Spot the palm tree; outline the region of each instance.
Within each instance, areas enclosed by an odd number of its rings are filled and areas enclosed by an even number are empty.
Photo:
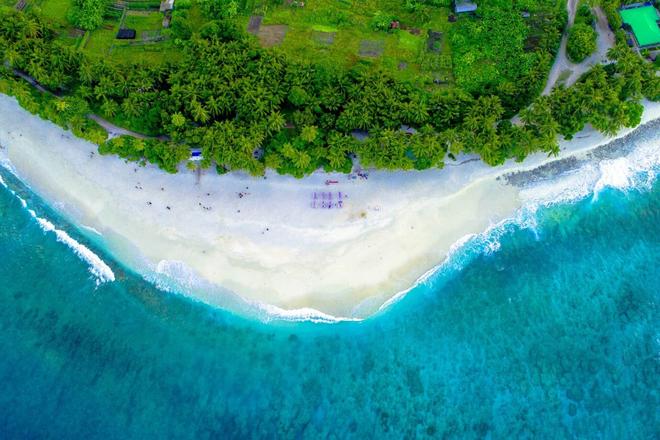
[[[20,52],[13,47],[11,46],[5,50],[5,60],[8,62],[10,66],[14,66],[18,60],[20,60],[21,56]]]
[[[115,117],[119,109],[119,106],[115,101],[111,99],[106,99],[101,106],[101,110],[104,116],[111,118]]]
[[[62,99],[58,99],[56,100],[55,101],[55,107],[58,112],[63,113],[69,108],[69,104],[66,100]]]
[[[123,100],[122,105],[121,103],[121,108],[124,114],[129,117],[136,117],[140,115],[140,106],[136,99],[132,95],[128,98]]]
[[[463,151],[464,147],[464,135],[455,128],[449,128],[441,133],[442,140],[450,153],[455,156],[459,154]]]
[[[87,99],[92,97],[93,95],[93,91],[90,87],[85,85],[82,85],[77,88],[77,95],[84,99]]]
[[[32,38],[36,38],[40,33],[41,26],[34,17],[28,17],[23,24],[23,33],[24,37]]]
[[[209,115],[207,110],[197,100],[193,100],[190,105],[191,105],[191,113],[194,119],[199,122],[203,124],[209,121]]]
[[[286,122],[284,116],[279,112],[275,111],[270,114],[267,121],[266,129],[267,135],[271,136],[281,131],[281,129],[285,126]]]
[[[27,66],[27,70],[30,75],[36,80],[41,83],[47,83],[48,75],[46,70],[42,64],[36,59],[32,59]]]
[[[294,156],[293,160],[293,164],[297,169],[302,171],[309,167],[311,163],[311,157],[307,152],[303,151],[298,151],[296,155]]]
[[[207,104],[209,114],[214,118],[220,116],[222,113],[222,105],[221,101],[214,96],[210,96],[208,100],[206,102],[206,106]]]
[[[313,143],[316,139],[318,135],[318,128],[315,126],[305,126],[301,131],[300,138],[304,140],[305,142],[309,143]]]
[[[78,70],[78,74],[81,81],[85,84],[91,85],[95,79],[94,68],[92,64],[84,57]]]

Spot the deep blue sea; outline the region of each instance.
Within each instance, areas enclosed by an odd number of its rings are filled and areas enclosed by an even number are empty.
[[[660,431],[660,184],[656,182],[624,189],[601,188],[597,194],[543,207],[534,212],[533,228],[512,222],[497,231],[497,246],[486,252],[478,241],[463,246],[439,272],[382,313],[365,321],[330,324],[280,322],[266,323],[210,307],[158,289],[116,261],[61,218],[6,171],[0,170],[8,188],[0,185],[0,439],[293,438],[327,438],[658,439]],[[39,217],[88,247],[112,268],[116,280],[99,284],[88,263],[51,230],[46,232],[17,196]]]

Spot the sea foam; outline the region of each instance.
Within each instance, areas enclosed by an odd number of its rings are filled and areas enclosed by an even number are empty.
[[[160,289],[175,294],[183,294],[196,300],[200,300],[205,303],[218,306],[227,307],[231,305],[233,309],[243,309],[263,322],[285,321],[290,322],[336,323],[346,321],[360,321],[358,318],[338,316],[331,315],[312,308],[284,309],[274,305],[245,299],[231,291],[221,289],[204,279],[183,262],[175,260],[161,260],[152,269],[153,274],[142,276],[148,281],[153,283]],[[222,304],[217,303],[221,297]]]
[[[639,186],[646,181],[651,182],[656,175],[656,170],[660,162],[660,153],[652,141],[638,146],[626,156],[614,159],[599,159],[592,158],[576,169],[566,172],[548,180],[537,182],[521,188],[520,195],[523,206],[507,218],[490,226],[481,233],[464,235],[452,245],[443,261],[424,273],[408,288],[399,292],[388,299],[378,308],[377,314],[384,312],[421,286],[430,286],[436,283],[442,276],[460,271],[479,255],[489,255],[500,251],[502,237],[516,228],[531,230],[538,239],[539,235],[537,220],[540,209],[560,204],[573,203],[591,196],[596,200],[599,192],[608,187],[625,191],[630,188]],[[239,301],[247,303],[249,309],[265,322],[278,321],[308,321],[318,323],[336,323],[344,321],[361,321],[361,318],[334,316],[311,308],[285,309],[269,304],[244,300],[236,294]],[[207,289],[200,277],[190,268],[180,261],[160,261],[154,271],[178,286],[167,286],[166,291],[175,292],[183,288],[194,297],[193,292]],[[159,288],[165,288],[165,284],[158,282]]]
[[[21,197],[7,185],[7,184],[0,174],[0,184],[11,192],[19,201],[22,207],[28,211],[44,232],[52,232],[55,234],[57,241],[67,245],[78,257],[89,265],[89,271],[96,279],[97,285],[101,283],[115,281],[115,275],[111,268],[97,255],[87,247],[74,239],[66,232],[57,228],[49,221],[43,218],[39,217],[33,209],[29,209],[26,200]],[[1,166],[13,173],[13,169],[8,161],[2,161]]]
[[[396,294],[381,305],[377,313],[385,311],[404,298],[412,291],[421,286],[433,284],[440,276],[463,268],[478,255],[488,255],[498,251],[501,246],[501,238],[513,228],[530,229],[538,237],[537,223],[538,213],[540,209],[561,204],[573,203],[591,196],[593,201],[597,200],[598,194],[606,188],[610,188],[625,191],[635,188],[643,189],[651,186],[657,177],[660,164],[660,139],[645,139],[628,154],[620,158],[599,160],[593,157],[577,169],[566,172],[554,178],[521,188],[520,195],[523,206],[510,217],[491,226],[481,233],[467,235],[458,240],[452,245],[443,262],[424,273],[412,286]]]
[[[257,302],[250,303],[256,308],[262,311],[266,314],[262,319],[267,322],[279,320],[295,322],[299,322],[308,321],[316,323],[335,323],[347,321],[362,321],[358,318],[343,317],[331,315],[312,308],[285,309],[269,304]]]
[[[89,270],[97,278],[97,284],[115,280],[115,276],[112,270],[104,261],[88,248],[84,245],[78,242],[70,236],[65,231],[58,229],[49,221],[36,215],[35,211],[30,209],[29,213],[37,222],[44,232],[53,232],[56,236],[57,240],[72,249],[76,255],[89,264]]]

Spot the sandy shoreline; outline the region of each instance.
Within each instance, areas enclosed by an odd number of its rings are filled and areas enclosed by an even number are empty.
[[[169,275],[199,300],[225,307],[236,303],[236,297],[226,292],[230,291],[251,302],[269,304],[286,310],[311,308],[335,316],[365,316],[372,313],[392,296],[410,287],[420,276],[443,261],[452,244],[466,235],[479,233],[515,212],[521,205],[519,189],[496,178],[509,171],[533,168],[549,160],[540,154],[520,164],[510,163],[495,170],[477,161],[424,172],[370,172],[367,179],[318,173],[301,180],[269,173],[266,178],[255,178],[236,173],[220,176],[208,170],[199,178],[187,169],[173,176],[152,167],[142,167],[111,157],[98,156],[96,147],[21,109],[13,99],[0,94],[0,155],[8,158],[19,177],[50,204],[92,236],[102,234],[104,244],[113,255],[144,275],[155,274],[165,280]],[[571,142],[562,144],[562,157],[594,148],[611,140],[587,130]],[[660,104],[648,104],[644,122],[660,117]],[[326,186],[327,179],[339,181]]]

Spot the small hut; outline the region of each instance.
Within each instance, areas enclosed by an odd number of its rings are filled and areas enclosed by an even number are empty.
[[[473,2],[465,0],[456,0],[454,3],[454,10],[456,14],[460,14],[471,13],[475,12],[477,9],[477,4]]]

